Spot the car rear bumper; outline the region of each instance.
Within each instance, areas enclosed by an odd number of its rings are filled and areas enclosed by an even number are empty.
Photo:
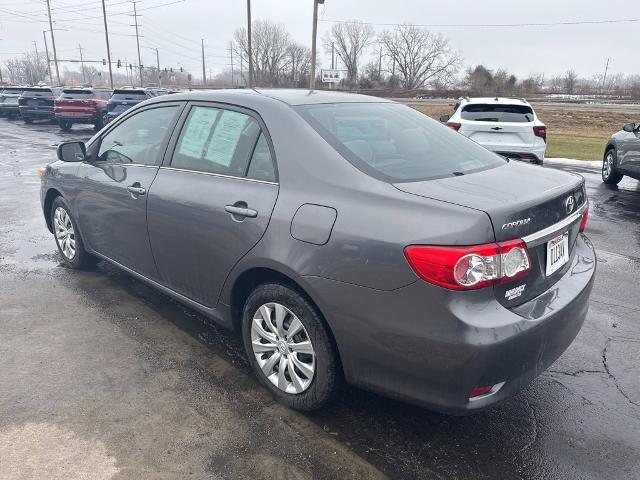
[[[529,146],[507,145],[496,144],[492,145],[488,145],[483,144],[484,147],[503,156],[516,160],[528,161],[534,163],[543,163],[546,150],[546,145],[540,146]]]
[[[54,113],[53,108],[48,108],[44,107],[35,109],[31,107],[26,107],[20,106],[19,109],[20,113],[23,117],[32,118],[45,118],[50,119],[54,118]]]
[[[581,234],[577,239],[569,270],[553,287],[541,295],[513,309],[505,309],[493,296],[482,290],[454,292],[419,281],[395,291],[383,292],[320,278],[308,278],[312,294],[319,302],[335,336],[347,381],[354,385],[436,410],[452,414],[465,414],[489,407],[513,396],[556,360],[576,337],[585,319],[596,266],[595,252],[589,240]],[[493,394],[470,401],[469,396],[473,388],[502,383],[503,387]]]

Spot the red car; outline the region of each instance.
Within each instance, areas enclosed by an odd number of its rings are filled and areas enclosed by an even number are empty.
[[[55,117],[61,129],[66,131],[70,130],[73,125],[78,123],[93,124],[96,130],[101,129],[107,121],[106,118],[108,99],[111,97],[112,91],[105,89],[75,88],[63,89],[62,94],[55,100],[54,109]]]

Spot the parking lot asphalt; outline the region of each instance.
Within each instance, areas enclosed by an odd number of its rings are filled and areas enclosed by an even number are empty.
[[[596,167],[548,163],[547,168],[559,168],[584,175],[592,210],[587,232],[596,247],[599,265],[588,317],[580,334],[564,355],[518,396],[486,412],[466,417],[448,417],[347,387],[338,400],[320,412],[300,414],[279,406],[251,375],[239,341],[198,314],[103,262],[91,271],[73,271],[62,266],[40,210],[38,167],[54,160],[56,144],[65,139],[88,139],[93,131],[78,127],[67,133],[47,123],[29,125],[0,118],[0,456],[0,478],[120,479],[137,478],[405,478],[640,479],[640,182],[625,178],[618,188],[602,185]]]

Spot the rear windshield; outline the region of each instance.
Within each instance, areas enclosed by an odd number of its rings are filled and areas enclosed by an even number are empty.
[[[460,117],[465,120],[484,122],[511,122],[518,123],[533,122],[534,116],[531,107],[524,105],[484,104],[473,104],[464,106]]]
[[[376,178],[391,182],[419,181],[467,174],[503,165],[506,161],[449,128],[405,105],[390,103],[341,103],[297,106],[296,110],[321,136],[352,164],[364,172]]]
[[[28,88],[23,91],[23,96],[36,97],[52,97],[53,93],[51,89],[36,89]]]
[[[93,92],[89,90],[64,90],[60,98],[65,99],[87,99],[93,97]]]
[[[0,93],[3,94],[10,94],[14,95],[17,94],[21,94],[23,91],[23,89],[17,88],[6,88]]]
[[[143,91],[135,90],[127,91],[129,90],[115,90],[110,100],[134,100],[139,101],[143,100],[147,98],[147,94]]]

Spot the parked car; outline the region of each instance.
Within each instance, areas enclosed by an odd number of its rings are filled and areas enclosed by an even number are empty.
[[[127,110],[141,102],[153,97],[154,96],[148,89],[129,87],[126,87],[114,90],[113,94],[108,102],[107,109],[107,119],[110,121],[116,118]]]
[[[25,87],[4,87],[0,96],[0,115],[9,119],[16,118],[19,114],[19,106],[18,101]]]
[[[622,179],[624,175],[640,180],[640,123],[626,123],[620,131],[612,135],[607,144],[604,155],[602,171],[602,178],[604,183],[614,185],[619,183]]]
[[[61,94],[61,89],[57,87],[26,87],[18,100],[20,114],[24,122],[28,124],[33,123],[34,120],[44,120],[55,121],[54,106],[54,100]]]
[[[78,141],[58,145],[58,160],[43,169],[41,197],[44,216],[65,264],[76,269],[102,258],[219,322],[240,332],[250,364],[261,382],[283,403],[299,410],[317,409],[334,396],[341,381],[435,409],[458,414],[480,410],[513,396],[561,355],[579,331],[587,312],[596,264],[594,248],[584,233],[588,206],[583,177],[504,159],[409,107],[379,98],[344,93],[297,90],[222,90],[161,96],[131,109],[85,144]]]
[[[508,158],[539,164],[543,163],[546,150],[546,127],[538,118],[532,106],[525,99],[501,98],[467,98],[459,100],[455,105],[453,114],[440,116],[440,120],[453,129],[477,142],[492,151]]]
[[[63,90],[60,96],[55,100],[54,105],[55,117],[61,129],[67,131],[71,129],[73,124],[82,123],[94,124],[96,130],[100,129],[108,122],[107,113],[107,103],[112,94],[112,90],[102,89],[80,88],[69,88]]]

